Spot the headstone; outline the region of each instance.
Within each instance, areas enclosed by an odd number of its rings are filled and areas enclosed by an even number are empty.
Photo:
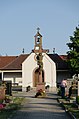
[[[4,100],[5,98],[5,88],[2,86],[0,86],[0,100]]]
[[[78,75],[78,97],[79,95],[79,73]]]
[[[76,80],[75,79],[72,83],[72,90],[71,94],[72,92],[71,97],[76,97],[78,94],[78,81]]]
[[[78,81],[78,97],[79,95],[79,79]]]
[[[76,97],[78,94],[78,81],[76,77],[76,79],[74,78],[70,79],[67,79],[67,89],[66,89],[69,94],[69,97]]]
[[[78,94],[76,98],[76,102],[79,110],[79,74],[78,76],[78,87],[77,92]]]
[[[10,81],[5,81],[6,87],[6,94],[12,96],[12,81],[8,80]]]
[[[67,94],[69,95],[69,90],[71,87],[73,80],[74,79],[67,79],[67,82],[66,93]]]

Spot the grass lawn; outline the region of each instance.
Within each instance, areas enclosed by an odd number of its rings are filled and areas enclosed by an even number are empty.
[[[0,110],[0,119],[7,119],[14,114],[15,111],[21,108],[21,103],[23,102],[24,98],[16,97],[12,97],[12,101],[14,102],[7,104],[7,105],[5,109]]]

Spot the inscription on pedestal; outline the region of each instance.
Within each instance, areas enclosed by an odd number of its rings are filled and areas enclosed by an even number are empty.
[[[37,91],[41,89],[44,91],[45,91],[45,83],[38,83],[37,86],[37,90],[36,88]]]

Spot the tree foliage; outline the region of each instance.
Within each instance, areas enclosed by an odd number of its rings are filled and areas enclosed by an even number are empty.
[[[77,26],[74,32],[73,36],[70,36],[70,43],[67,43],[68,47],[69,47],[69,51],[67,52],[68,58],[68,62],[70,69],[70,70],[72,73],[73,74],[78,74],[79,72],[79,29]]]

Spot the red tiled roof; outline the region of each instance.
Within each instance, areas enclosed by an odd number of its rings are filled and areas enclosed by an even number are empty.
[[[67,60],[67,55],[59,55],[63,60]]]
[[[24,54],[17,57],[17,58],[4,67],[1,69],[6,70],[21,70],[22,68],[22,64],[25,59],[29,56],[28,54]]]
[[[1,69],[10,63],[14,60],[15,60],[17,56],[0,56],[0,69]]]
[[[23,54],[19,56],[0,56],[0,69],[3,70],[22,70],[22,65],[23,61],[31,54]],[[67,57],[66,55],[51,54],[49,54],[47,55],[56,63],[56,66],[59,71],[60,70],[64,70],[68,69],[68,66],[66,61]]]

